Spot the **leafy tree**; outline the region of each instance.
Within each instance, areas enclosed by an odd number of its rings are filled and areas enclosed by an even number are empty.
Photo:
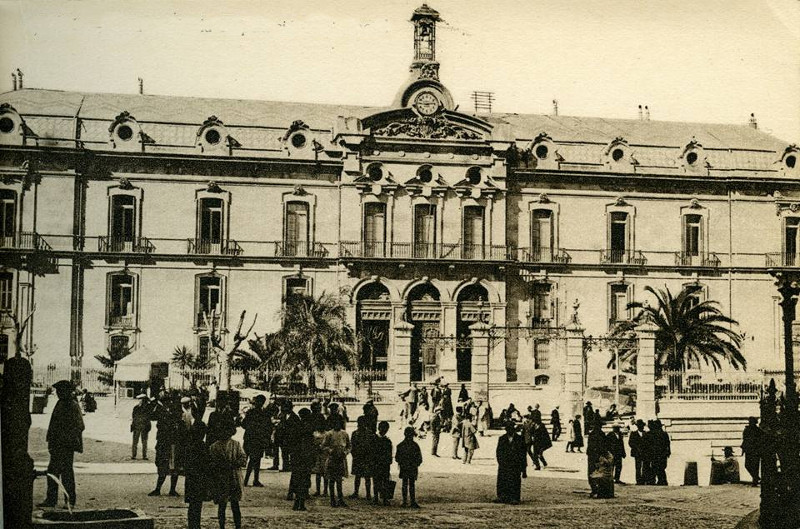
[[[637,326],[650,322],[658,328],[655,334],[656,369],[660,371],[685,371],[691,366],[702,362],[718,370],[724,361],[736,369],[746,368],[746,360],[741,352],[742,336],[736,329],[738,322],[723,314],[715,301],[697,302],[697,295],[702,287],[694,285],[685,288],[675,297],[668,288],[656,290],[648,286],[644,289],[655,297],[655,306],[640,302],[629,303],[627,308],[640,310],[632,320],[618,323],[611,332],[611,337],[628,338]],[[622,347],[618,353],[622,364],[634,365],[638,349]],[[609,366],[614,368],[616,355],[612,355]]]
[[[176,346],[173,352],[171,364],[180,369],[183,376],[190,384],[191,387],[195,388],[201,372],[206,370],[213,364],[210,355],[201,353],[194,354],[185,346]]]

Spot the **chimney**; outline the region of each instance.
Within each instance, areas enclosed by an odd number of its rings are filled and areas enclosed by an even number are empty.
[[[750,114],[749,123],[750,127],[754,129],[758,129],[758,125],[757,120],[753,112]]]
[[[143,95],[143,80],[140,76],[138,79],[138,85],[139,95]]]
[[[559,115],[558,110],[558,101],[555,99],[552,100],[553,106],[553,112],[554,116],[558,116]]]
[[[19,69],[16,70],[16,71],[18,79],[18,89],[21,90],[23,89],[23,72]]]
[[[649,121],[650,119],[650,113],[649,108],[646,104],[645,107],[645,120]]]
[[[12,79],[13,91],[16,91],[17,89],[17,78],[16,73],[12,72]]]
[[[639,120],[643,120],[643,112],[642,105],[638,105],[638,118]]]

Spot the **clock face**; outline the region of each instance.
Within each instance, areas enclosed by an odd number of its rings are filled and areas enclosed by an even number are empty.
[[[420,114],[427,116],[434,114],[439,108],[440,104],[439,99],[433,94],[429,92],[423,92],[416,96],[414,104],[415,107]]]

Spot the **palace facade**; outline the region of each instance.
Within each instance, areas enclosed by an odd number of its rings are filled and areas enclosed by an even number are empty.
[[[750,368],[781,366],[781,322],[770,269],[800,266],[800,176],[798,148],[758,130],[755,121],[740,125],[691,123],[495,113],[476,115],[459,110],[439,76],[434,44],[438,13],[425,5],[413,13],[414,56],[408,81],[387,108],[20,89],[0,95],[0,267],[1,355],[15,354],[14,322],[34,313],[19,341],[36,364],[95,365],[94,355],[116,348],[147,348],[169,359],[175,346],[208,349],[208,334],[202,313],[215,313],[228,333],[243,310],[259,314],[258,334],[277,328],[282,299],[290,292],[340,293],[347,298],[352,323],[369,341],[361,350],[361,367],[392,370],[398,328],[411,325],[410,380],[470,380],[474,374],[470,347],[429,337],[468,337],[478,321],[509,332],[488,358],[488,384],[551,384],[564,378],[564,351],[548,345],[547,332],[565,327],[577,301],[584,334],[602,337],[616,321],[629,318],[627,302],[643,299],[645,285],[678,291],[687,284],[701,284],[703,297],[719,302],[724,312],[740,322]],[[606,358],[589,358],[589,373],[605,371]]]

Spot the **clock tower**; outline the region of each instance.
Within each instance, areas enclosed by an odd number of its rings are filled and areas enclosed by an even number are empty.
[[[418,114],[424,116],[431,116],[442,110],[453,110],[454,106],[452,96],[439,80],[439,64],[436,60],[436,25],[438,21],[442,20],[438,12],[425,4],[413,11],[411,21],[414,26],[414,57],[410,70],[410,76],[395,98],[394,107],[411,108]]]

